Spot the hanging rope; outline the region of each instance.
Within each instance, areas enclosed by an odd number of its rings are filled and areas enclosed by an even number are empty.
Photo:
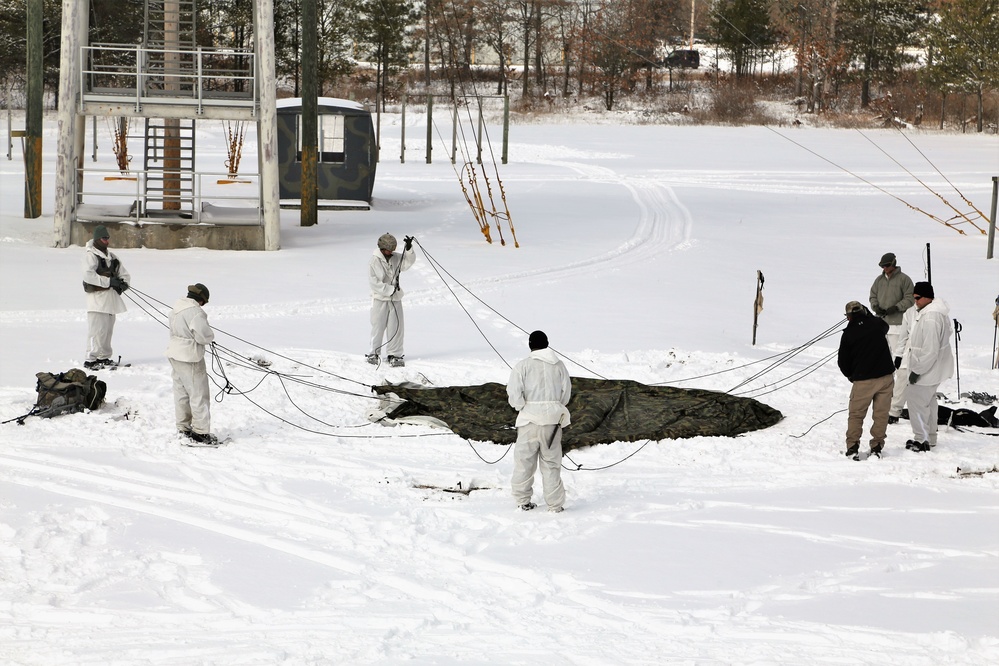
[[[493,163],[493,168],[503,204],[503,212],[499,212],[494,195],[491,181],[483,164],[482,178],[485,183],[485,194],[489,204],[488,210],[478,181],[479,175],[467,148],[468,138],[465,133],[465,125],[457,120],[459,113],[455,112],[456,129],[461,135],[461,150],[464,163],[459,178],[463,191],[483,234],[488,242],[492,242],[489,222],[490,218],[494,221],[501,245],[506,245],[500,220],[506,220],[516,248],[520,248],[512,222],[505,190],[499,175],[498,168],[486,125],[482,123],[484,139]],[[469,96],[461,68],[455,65],[459,94],[451,97],[457,109],[459,98],[463,99],[469,127],[475,126],[468,103]],[[453,27],[446,14],[442,14],[443,33],[449,44],[447,51],[453,64],[458,62],[458,57],[455,49],[457,30]],[[477,103],[480,119],[482,115],[481,98],[476,89],[474,78],[471,78],[472,97]],[[457,8],[452,0],[450,4],[452,14],[457,21]],[[442,55],[445,49],[441,48]]]
[[[129,119],[125,116],[116,118],[106,117],[105,120],[108,126],[109,131],[113,137],[113,141],[112,148],[116,158],[117,165],[122,175],[128,175],[130,168],[131,156],[128,155],[128,147],[127,143],[129,130]]]
[[[230,178],[235,178],[238,174],[238,172],[246,130],[246,121],[229,121],[227,120],[223,122],[227,140],[227,150],[228,158],[225,162],[225,167]]]

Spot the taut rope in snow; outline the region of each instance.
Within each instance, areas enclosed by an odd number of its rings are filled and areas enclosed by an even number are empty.
[[[769,126],[764,126],[769,130],[788,141],[798,146],[833,166],[865,183],[896,200],[914,211],[921,213],[943,225],[953,229],[962,235],[966,235],[965,232],[954,224],[922,209],[906,201],[900,197],[879,186],[812,150],[800,143],[788,137]]]
[[[901,129],[893,124],[896,130],[926,161],[951,187],[962,199],[970,207],[984,220],[988,222],[989,218],[986,214],[976,207],[940,170]]]
[[[933,194],[948,207],[957,214],[948,221],[954,220],[960,217],[984,234],[987,232],[980,227],[965,213],[961,211],[954,206],[942,195],[934,190],[875,142],[868,136],[858,129],[857,131],[868,141],[887,157],[904,171],[911,176],[928,191]],[[983,219],[987,219],[981,212],[975,209],[975,212]],[[970,201],[965,200],[970,206]]]

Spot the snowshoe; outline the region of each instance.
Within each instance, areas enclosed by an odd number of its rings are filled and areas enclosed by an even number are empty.
[[[184,444],[190,447],[203,447],[216,448],[223,443],[214,435],[210,433],[198,433],[191,431],[182,432],[188,440]]]

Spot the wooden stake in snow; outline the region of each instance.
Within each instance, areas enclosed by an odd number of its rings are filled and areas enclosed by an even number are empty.
[[[754,302],[753,330],[752,343],[755,347],[756,341],[756,337],[758,322],[758,315],[763,311],[763,297],[762,292],[765,279],[761,271],[757,270],[757,283],[756,296]]]

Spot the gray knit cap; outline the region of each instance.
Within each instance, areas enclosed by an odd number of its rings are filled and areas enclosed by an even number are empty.
[[[386,250],[391,252],[395,251],[397,244],[396,238],[389,233],[386,233],[379,237],[377,244],[378,250]]]

